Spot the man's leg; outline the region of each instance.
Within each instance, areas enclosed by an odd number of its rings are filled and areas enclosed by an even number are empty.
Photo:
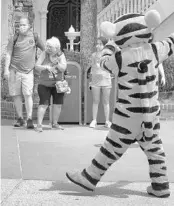
[[[16,127],[24,126],[25,125],[25,121],[23,119],[23,114],[22,110],[23,110],[22,100],[21,83],[22,79],[21,77],[21,73],[17,72],[14,70],[10,70],[10,73],[8,81],[9,90],[9,94],[13,97],[15,108],[18,116],[18,120],[17,121],[14,125]]]
[[[166,197],[170,196],[169,185],[167,174],[167,170],[166,163],[165,154],[162,143],[161,139],[159,136],[160,125],[159,121],[159,117],[157,116],[154,120],[153,122],[144,122],[144,132],[142,138],[138,141],[142,149],[146,155],[148,159],[149,165],[149,174],[152,182],[150,186],[147,188],[147,192],[152,195],[159,197]]]
[[[23,118],[23,110],[22,97],[19,95],[13,97],[15,107],[18,117],[17,121],[14,123],[14,127],[20,127],[25,125],[25,122]]]
[[[33,71],[29,72],[31,73],[26,74],[22,74],[22,90],[24,97],[25,101],[25,105],[27,114],[27,128],[29,129],[33,129],[34,127],[32,119],[33,103],[32,94],[33,94],[34,78]]]
[[[18,117],[23,119],[23,108],[21,107],[23,107],[22,103],[22,99],[21,95],[18,95],[13,97],[14,103]]]

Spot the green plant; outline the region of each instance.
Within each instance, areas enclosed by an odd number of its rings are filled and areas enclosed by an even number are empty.
[[[7,80],[4,79],[4,71],[5,61],[5,57],[6,53],[5,50],[4,50],[1,55],[1,63],[0,67],[1,77],[1,100],[9,100],[7,101],[11,100],[11,96],[10,98],[8,88],[8,84]]]
[[[168,59],[163,62],[163,64],[166,80],[166,85],[163,87],[159,86],[159,91],[161,92],[165,92],[174,91],[174,55],[172,55],[172,56],[168,58]]]

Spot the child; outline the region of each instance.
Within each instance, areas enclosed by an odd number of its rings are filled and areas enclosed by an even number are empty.
[[[93,118],[92,122],[90,123],[90,127],[93,128],[95,128],[97,124],[97,119],[98,107],[100,100],[100,92],[102,92],[102,97],[104,109],[105,119],[105,127],[109,128],[111,124],[111,123],[109,120],[110,107],[109,104],[111,88],[112,88],[111,75],[110,71],[107,71],[100,67],[100,62],[101,50],[104,48],[105,44],[109,41],[104,37],[100,37],[97,39],[97,43],[96,47],[97,51],[96,52],[92,54],[91,76],[90,88],[91,87],[92,88],[93,104],[92,108]]]

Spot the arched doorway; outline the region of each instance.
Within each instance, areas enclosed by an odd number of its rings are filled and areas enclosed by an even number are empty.
[[[62,49],[66,48],[66,44],[68,41],[67,37],[65,36],[64,32],[68,31],[71,25],[75,28],[76,31],[80,31],[80,0],[50,0],[47,10],[48,10],[47,17],[47,38],[54,36],[58,37],[60,39],[62,47]],[[80,39],[76,39],[77,43],[79,40]]]

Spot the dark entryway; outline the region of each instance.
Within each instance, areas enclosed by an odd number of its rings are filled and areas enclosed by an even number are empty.
[[[80,0],[50,0],[49,5],[48,3],[47,26],[47,38],[54,36],[58,37],[61,43],[62,47],[62,49],[66,48],[66,43],[69,42],[67,38],[64,33],[64,32],[68,31],[68,30],[70,27],[72,25],[76,31],[80,31]],[[80,39],[76,39],[77,43],[79,40]]]

